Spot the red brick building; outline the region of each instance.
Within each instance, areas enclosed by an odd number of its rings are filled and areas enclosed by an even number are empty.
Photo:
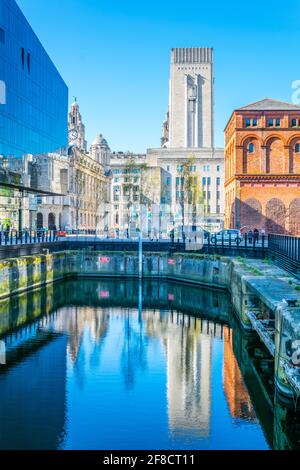
[[[269,99],[265,99],[234,111],[225,129],[225,224],[227,228],[265,229],[266,233],[287,233],[300,235],[300,106]]]

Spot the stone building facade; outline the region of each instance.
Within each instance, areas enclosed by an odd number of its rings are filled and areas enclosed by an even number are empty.
[[[197,225],[211,231],[216,231],[223,228],[224,212],[224,150],[220,148],[214,148],[214,93],[213,52],[212,48],[173,48],[171,52],[170,81],[169,90],[169,107],[162,128],[161,148],[147,150],[147,162],[149,166],[158,166],[168,173],[171,198],[171,211],[174,216],[175,225],[190,224],[177,212],[178,204],[184,197],[183,168],[191,160],[190,175],[197,186],[197,190],[201,207],[197,217]]]
[[[71,203],[75,210],[71,212],[71,224],[80,230],[96,231],[99,235],[107,232],[109,228],[110,190],[110,176],[105,173],[105,168],[93,158],[91,154],[82,153],[76,147],[72,149],[70,156],[70,171],[69,190],[71,199]]]
[[[48,228],[51,230],[64,228],[69,225],[68,216],[68,207],[66,197],[62,194],[67,194],[69,185],[69,164],[68,157],[62,153],[47,153],[35,157],[32,167],[32,183],[34,187],[44,189],[55,194],[61,194],[61,196],[36,196],[37,209],[36,215],[35,228],[39,229],[44,228]]]
[[[90,152],[86,152],[87,144],[85,137],[85,128],[83,124],[77,100],[71,106],[71,110],[69,114],[69,147],[59,152],[35,156],[33,167],[33,179],[37,188],[42,188],[58,195],[39,197],[37,201],[37,209],[36,224],[37,228],[60,229],[64,230],[97,232],[98,234],[107,233],[109,228],[110,176],[108,169],[110,151],[105,139],[97,137],[91,147]]]
[[[263,229],[268,233],[281,233],[300,234],[300,106],[269,99],[265,99],[234,111],[225,129],[225,219],[226,227],[237,228],[246,227],[253,230],[254,228]]]
[[[138,154],[118,152],[113,152],[110,157],[112,177],[111,192],[111,227],[113,231],[119,230],[122,235],[129,228],[130,224],[135,222],[139,212],[141,176],[141,169],[146,166],[146,154]]]
[[[172,48],[171,53],[170,88],[169,99],[169,109],[167,117],[170,125],[164,126],[164,130],[168,130],[168,134],[169,140],[163,144],[173,148],[179,147],[192,148],[199,148],[204,147],[209,148],[213,148],[213,50],[210,48]]]
[[[106,172],[109,171],[110,167],[110,159],[111,151],[108,144],[106,140],[101,133],[97,135],[92,144],[90,148],[90,154],[93,159],[103,166]]]
[[[149,166],[146,155],[129,153],[113,152],[110,157],[110,162],[112,175],[111,194],[111,227],[113,233],[119,232],[120,236],[127,235],[136,235],[136,228],[141,228],[145,236],[159,236],[160,231],[166,233],[167,229],[164,225],[162,219],[162,204],[167,204],[169,200],[168,196],[167,185],[168,181],[167,174],[164,170],[156,165]]]
[[[198,200],[200,207],[197,219],[197,225],[210,231],[219,231],[223,226],[224,210],[224,156],[223,149],[167,148],[162,149],[149,149],[147,152],[147,161],[149,166],[158,166],[167,173],[168,183],[170,194],[170,199],[171,211],[173,214],[177,225],[182,225],[182,219],[178,211],[178,207],[181,203],[184,189],[183,182],[183,166],[190,162],[190,175],[196,183],[199,196]],[[190,224],[186,219],[184,224]]]
[[[105,176],[103,167],[87,154],[83,153],[75,147],[71,147],[67,154],[61,153],[40,155],[35,158],[35,171],[38,186],[59,195],[38,197],[37,203],[36,228],[43,228],[63,230],[76,230],[103,233],[108,229],[109,197],[109,179]]]
[[[74,102],[72,103],[68,118],[68,144],[71,146],[75,146],[84,152],[87,152],[87,142],[85,138],[85,127],[82,121],[82,118],[76,98],[74,98]]]

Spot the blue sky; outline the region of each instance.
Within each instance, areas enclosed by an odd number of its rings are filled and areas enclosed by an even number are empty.
[[[146,148],[159,146],[162,121],[167,110],[170,51],[171,47],[213,47],[215,62],[215,144],[223,147],[223,131],[233,109],[266,97],[291,101],[292,90],[291,85],[294,80],[300,79],[299,60],[299,47],[300,3],[296,0],[253,1],[244,3],[232,0],[222,1],[199,0],[195,2],[178,0],[88,0],[16,0],[70,88],[70,98],[77,96],[86,126],[89,144],[96,134],[100,132],[104,134],[113,150],[145,151]]]

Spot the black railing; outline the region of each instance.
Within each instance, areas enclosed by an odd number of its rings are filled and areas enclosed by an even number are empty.
[[[23,230],[20,232],[16,230],[4,231],[0,232],[0,247],[4,253],[11,247],[26,245],[38,245],[49,243],[60,242],[62,249],[81,249],[87,246],[103,250],[136,250],[138,245],[137,239],[127,238],[114,238],[97,236],[95,232],[84,230],[65,233],[60,231],[42,229],[44,230]],[[171,238],[151,239],[153,238],[143,239],[143,249],[146,251],[197,251],[203,253],[218,253],[231,256],[243,255],[256,257],[265,255],[267,248],[267,238],[263,236],[257,238],[245,236],[237,237],[234,235],[224,236],[224,234],[216,236],[211,235],[204,238],[203,243],[196,237]]]
[[[229,256],[244,256],[256,258],[264,258],[267,253],[267,241],[266,237],[253,238],[247,239],[242,238],[236,239],[236,237],[228,238],[226,236],[217,238],[207,238],[202,242],[198,239],[194,237],[174,238],[163,238],[159,239],[147,238],[143,238],[143,251],[166,252],[190,252],[226,255]],[[68,236],[64,239],[65,249],[78,250],[82,249],[87,246],[95,250],[120,251],[138,251],[138,242],[137,237],[133,238],[77,237]]]
[[[41,243],[52,243],[58,241],[58,233],[54,230],[50,231],[40,230],[35,231],[25,230],[20,231],[14,230],[10,230],[8,231],[0,231],[0,246],[17,245]]]
[[[246,234],[239,236],[233,235],[229,233],[229,235],[225,237],[223,232],[221,236],[217,236],[213,235],[207,237],[204,241],[204,245],[207,245],[208,248],[212,247],[224,249],[229,248],[247,249],[248,250],[264,249],[267,248],[267,238],[265,235],[255,236],[250,236]]]
[[[269,254],[272,260],[285,269],[300,278],[300,238],[292,236],[286,235],[273,234],[269,234],[268,238]]]

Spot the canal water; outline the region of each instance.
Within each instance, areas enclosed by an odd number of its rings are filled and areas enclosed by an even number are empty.
[[[298,447],[299,426],[291,405],[274,404],[272,360],[254,335],[244,335],[233,314],[229,296],[223,292],[158,282],[145,282],[141,287],[136,281],[86,280],[60,283],[0,302],[0,339],[1,343],[0,370],[0,449],[261,449]]]

